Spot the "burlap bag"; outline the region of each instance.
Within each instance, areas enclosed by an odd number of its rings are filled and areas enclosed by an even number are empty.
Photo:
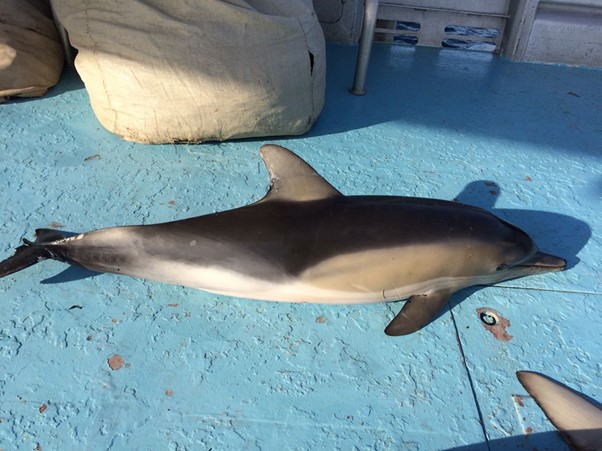
[[[30,97],[40,96],[57,83],[63,67],[64,55],[53,20],[48,0],[0,0],[0,102],[13,96]]]
[[[275,135],[294,135],[306,132],[318,117],[324,103],[325,55],[323,35],[310,0],[179,0],[175,1],[155,0],[52,0],[55,11],[68,32],[72,45],[79,50],[75,63],[88,91],[93,109],[103,126],[127,140],[146,143],[189,142]]]

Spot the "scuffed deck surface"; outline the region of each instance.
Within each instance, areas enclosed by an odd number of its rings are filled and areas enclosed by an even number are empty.
[[[125,142],[103,130],[94,117],[81,81],[70,71],[46,98],[0,105],[0,257],[9,256],[23,237],[31,238],[35,227],[55,227],[75,233],[114,225],[159,222],[233,208],[261,198],[269,181],[257,150],[265,142],[279,143],[296,151],[345,194],[394,194],[455,199],[484,207],[528,231],[543,250],[568,258],[568,271],[507,282],[501,286],[459,292],[452,300],[450,310],[417,334],[399,338],[386,337],[383,329],[402,304],[355,306],[295,305],[244,300],[108,274],[71,282],[61,275],[65,265],[48,261],[0,281],[0,449],[15,449],[264,449],[445,449],[463,447],[498,450],[518,448],[557,449],[564,444],[516,380],[514,371],[524,369],[543,372],[602,402],[602,276],[602,71],[520,64],[487,55],[427,49],[410,50],[385,46],[374,47],[365,98],[348,95],[356,48],[329,46],[327,106],[311,133],[300,138],[251,140],[220,144],[145,146]],[[476,312],[481,308],[493,310],[511,323],[504,330],[487,331]]]

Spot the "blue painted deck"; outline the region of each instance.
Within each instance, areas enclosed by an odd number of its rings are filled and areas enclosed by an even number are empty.
[[[602,71],[515,63],[494,56],[457,51],[374,46],[365,98],[349,96],[356,48],[332,46],[328,50],[327,106],[311,133],[300,138],[249,140],[219,144],[147,146],[124,142],[104,130],[94,118],[83,85],[72,70],[46,98],[0,105],[0,256],[5,257],[38,227],[56,227],[75,232],[122,224],[159,222],[233,208],[261,198],[269,182],[258,154],[259,145],[269,141],[291,147],[345,194],[397,194],[460,200],[487,208],[528,231],[543,250],[568,258],[569,270],[458,293],[440,318],[413,336],[388,338],[382,330],[402,304],[358,306],[297,305],[244,300],[108,274],[71,282],[59,275],[66,266],[50,260],[0,281],[0,449],[118,449],[194,450],[357,449],[562,449],[563,443],[531,399],[513,376],[517,369],[539,370],[602,402],[602,214]],[[498,339],[479,321],[478,308],[493,309],[509,321],[509,342]]]

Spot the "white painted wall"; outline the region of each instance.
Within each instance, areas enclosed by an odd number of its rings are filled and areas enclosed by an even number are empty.
[[[519,61],[550,63],[558,63],[594,67],[602,67],[602,0],[582,0],[578,3],[573,1],[551,0],[547,1],[531,0],[513,0],[510,9],[511,18],[507,28],[507,33],[503,46],[503,54]]]

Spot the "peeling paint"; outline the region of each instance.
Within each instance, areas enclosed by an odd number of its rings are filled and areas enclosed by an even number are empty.
[[[520,395],[512,395],[514,401],[518,406],[523,407],[524,407],[524,401],[523,403],[524,397]]]
[[[115,354],[108,358],[108,364],[111,369],[111,370],[115,371],[121,369],[124,363],[123,359],[120,355],[116,354]]]
[[[483,325],[488,331],[492,333],[495,338],[501,341],[506,342],[510,341],[513,338],[508,333],[506,329],[511,326],[510,321],[501,316],[497,311],[487,308],[477,308],[477,315]],[[493,324],[488,324],[484,318],[493,318]]]

